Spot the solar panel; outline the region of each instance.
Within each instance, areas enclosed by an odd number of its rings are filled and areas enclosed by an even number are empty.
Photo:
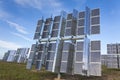
[[[46,68],[48,71],[52,71],[54,58],[55,56],[56,44],[55,42],[50,42],[48,48],[47,58],[46,62],[47,60],[46,64]]]
[[[85,20],[86,19],[82,19],[78,20],[78,26],[84,26]]]
[[[59,23],[54,23],[53,25],[53,29],[58,29],[59,27]]]
[[[71,36],[71,29],[66,29],[65,32],[65,36]]]
[[[84,27],[79,27],[81,28],[77,28],[77,35],[84,35]]]
[[[47,60],[46,65],[46,69],[49,71],[51,71],[53,66],[53,62],[48,62]]]
[[[67,20],[72,19],[72,13],[70,13],[69,15],[68,13]]]
[[[83,61],[83,52],[76,52],[76,61]]]
[[[96,16],[100,15],[100,13],[99,9],[93,9],[91,12],[91,16]]]
[[[39,52],[37,52],[36,57],[36,67],[34,67],[38,70],[40,70],[42,66],[42,59],[44,52],[44,48],[45,44],[39,44],[37,49],[38,49]]]
[[[97,64],[91,63],[89,68],[90,72],[90,75],[101,76],[101,64]]]
[[[100,34],[100,26],[99,25],[97,26],[91,26],[91,34]]]
[[[45,22],[45,24],[50,24],[52,20],[52,18],[47,18]]]
[[[42,38],[48,38],[48,34],[50,33],[46,32],[43,32]]]
[[[79,51],[82,50],[83,52],[83,47],[84,43],[81,41],[76,43],[77,45],[77,49],[75,50]]]
[[[91,62],[100,62],[100,54],[101,56],[100,52],[91,52]]]
[[[100,17],[94,17],[92,18],[91,19],[91,25],[100,24]]]
[[[82,74],[82,69],[83,63],[75,63],[74,66],[74,74]]]
[[[100,50],[100,41],[91,41],[91,50]]]
[[[72,21],[67,21],[67,26],[65,27],[72,27]]]
[[[60,72],[65,73],[66,73],[67,67],[67,62],[61,62]]]
[[[85,16],[85,12],[79,12],[79,18],[84,18]]]
[[[35,33],[34,38],[35,39],[39,39],[40,35],[40,33]]]
[[[60,16],[55,16],[54,21],[55,22],[59,22],[60,20]]]
[[[57,37],[58,35],[58,30],[53,30],[55,31],[52,31],[51,37]]]
[[[38,25],[42,25],[43,21],[44,20],[38,20],[37,26]]]

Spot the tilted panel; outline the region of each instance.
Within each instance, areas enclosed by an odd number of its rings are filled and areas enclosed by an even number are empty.
[[[68,42],[64,42],[63,45],[62,57],[61,61],[60,72],[65,73],[67,73],[68,60],[69,53],[70,43]]]
[[[46,58],[46,68],[48,71],[52,71],[53,67],[53,63],[55,55],[56,46],[56,42],[50,42],[48,48],[48,52]]]
[[[67,62],[61,62],[60,72],[65,73],[66,73],[67,67]]]
[[[39,20],[35,31],[34,38],[35,39],[39,39],[41,30],[42,29],[43,21],[44,20]]]
[[[71,36],[71,29],[66,29],[65,32],[65,36]]]
[[[44,29],[43,28],[42,38],[48,38],[50,31],[49,33],[51,26],[52,18],[47,18],[45,22]]]
[[[76,50],[78,51],[82,50],[83,52],[83,45],[84,45],[83,41],[80,41],[76,43],[77,45],[77,49]]]
[[[53,29],[58,29],[59,27],[59,23],[54,23],[53,25]]]
[[[59,27],[59,23],[54,23],[53,25],[52,34],[51,32],[51,37],[57,37],[58,35]]]
[[[82,19],[78,20],[78,26],[84,26],[85,24],[85,19]]]
[[[72,13],[70,13],[69,15],[68,13],[67,20],[72,19]]]
[[[85,16],[85,12],[79,12],[79,18],[84,18]]]
[[[66,28],[67,27],[72,27],[72,21],[67,21],[66,25],[67,24]]]
[[[83,52],[76,52],[76,60],[74,61],[81,61],[82,63],[83,59]]]
[[[54,21],[55,22],[59,22],[60,20],[60,16],[55,16]]]
[[[91,62],[100,62],[100,52],[91,52]]]
[[[43,20],[38,20],[38,21],[37,25],[41,25],[43,22]]]
[[[100,41],[91,41],[91,50],[100,50]]]
[[[100,10],[98,9],[93,9],[91,12],[91,16],[99,16],[100,14]]]
[[[34,64],[34,60],[36,48],[36,44],[32,44],[30,54],[28,59],[26,68],[29,69],[33,68],[32,67],[33,62]]]
[[[40,35],[40,33],[35,33],[34,38],[35,39],[39,39]]]
[[[58,35],[58,30],[53,30],[51,36],[52,37],[57,37]]]
[[[81,28],[77,28],[77,35],[84,35],[84,27],[79,27]]]
[[[53,62],[47,61],[46,62],[46,69],[49,71],[51,71],[53,67]]]
[[[35,68],[39,70],[41,69],[42,65],[42,57],[44,53],[44,50],[45,44],[39,44],[37,50],[38,48],[38,51],[36,55],[36,64]]]
[[[75,63],[74,66],[74,74],[82,74],[82,69],[83,63]]]
[[[91,10],[91,16],[90,14],[91,19],[90,17],[91,21],[91,26],[90,24],[91,28],[91,34],[100,34],[100,13],[99,9],[95,9]]]
[[[99,64],[91,63],[89,69],[90,67],[89,72],[90,70],[90,75],[99,76],[101,76],[101,64]]]
[[[91,25],[100,24],[100,17],[94,17],[92,18],[91,19]]]
[[[90,55],[89,59],[90,57],[90,65],[89,72],[90,70],[90,75],[101,76],[101,58],[100,45],[100,41],[91,41],[91,46]]]
[[[91,34],[100,34],[100,26],[99,25],[97,26],[91,26]]]
[[[74,74],[82,74],[82,69],[83,71],[82,67],[83,69],[83,51],[84,47],[83,49],[84,43],[83,41],[76,41],[76,47],[75,51],[75,55],[74,59],[75,57],[74,61],[75,59],[74,64]]]

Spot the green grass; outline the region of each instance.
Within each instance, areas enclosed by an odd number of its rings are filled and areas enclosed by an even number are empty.
[[[43,69],[40,71],[36,71],[33,66],[32,70],[27,70],[26,68],[26,64],[25,64],[9,63],[0,61],[0,80],[55,80],[53,79],[57,77],[57,74],[55,73],[53,73],[46,71]],[[73,75],[61,74],[62,77],[60,78],[67,80],[120,80],[120,69],[107,69],[104,65],[102,68],[102,76],[100,77],[90,76],[92,77],[87,77],[78,75],[74,75],[73,77]]]

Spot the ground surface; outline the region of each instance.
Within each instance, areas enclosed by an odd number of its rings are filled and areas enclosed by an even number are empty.
[[[57,77],[57,74],[45,71],[44,68],[42,71],[38,71],[34,70],[34,68],[31,70],[26,70],[26,66],[25,64],[9,63],[0,61],[0,80],[55,80],[53,79]],[[102,76],[100,77],[86,77],[78,75],[74,75],[74,76],[62,74],[62,79],[69,80],[120,80],[120,68],[119,70],[117,69],[108,69],[105,67],[103,67]]]

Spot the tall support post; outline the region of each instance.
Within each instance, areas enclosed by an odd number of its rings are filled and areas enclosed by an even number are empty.
[[[87,6],[86,8],[85,15],[85,23],[84,36],[85,34],[84,43],[84,49],[83,53],[84,51],[83,56],[83,64],[84,62],[83,69],[83,75],[89,76],[90,75],[89,72],[89,63],[90,65],[89,61],[90,63],[89,58],[90,54],[89,56],[90,52],[89,49],[90,45],[89,47],[90,41],[88,38],[90,34],[90,10]]]
[[[61,50],[62,52],[63,41],[59,38],[63,37],[64,29],[65,25],[66,13],[67,12],[63,11],[61,13],[60,19],[59,28],[58,35],[56,43],[56,49],[54,59],[52,72],[54,72],[58,73],[57,79],[60,80],[61,76],[60,72],[61,58],[62,54]]]

